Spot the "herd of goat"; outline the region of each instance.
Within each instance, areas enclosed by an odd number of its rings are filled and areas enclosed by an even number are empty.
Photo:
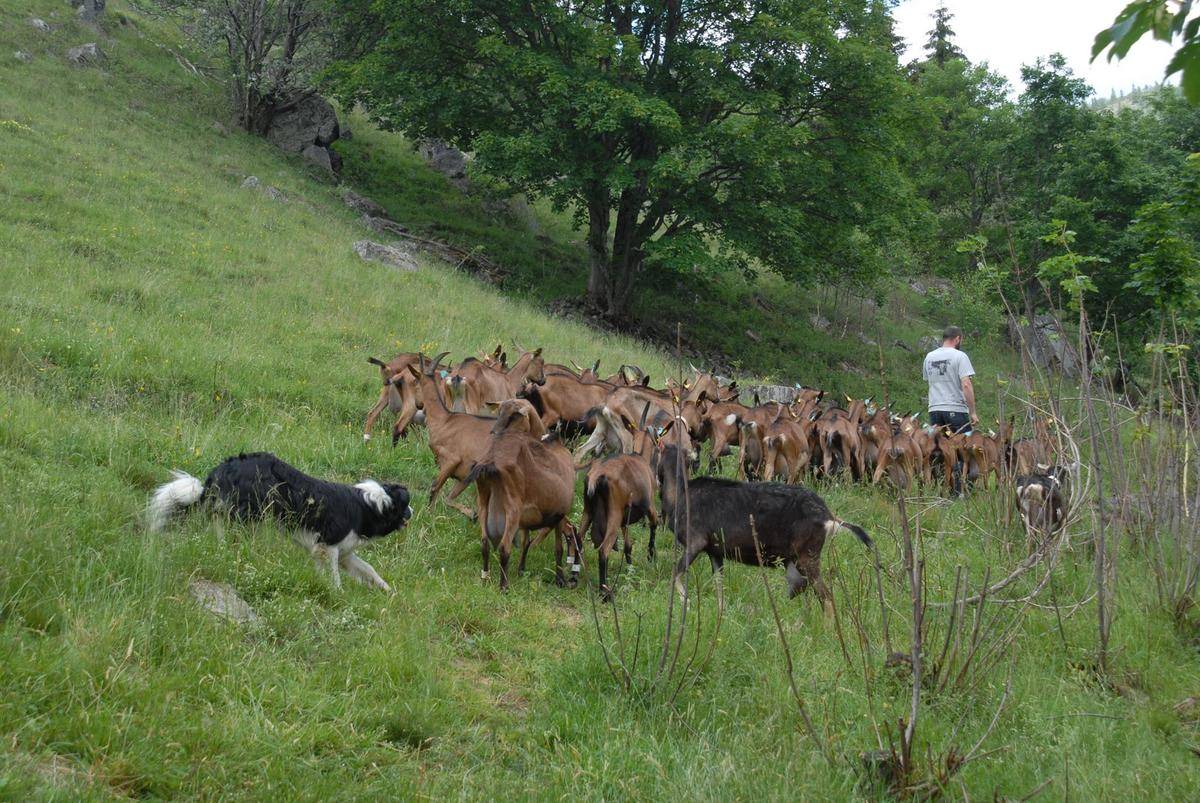
[[[657,390],[639,367],[624,365],[612,376],[599,377],[599,361],[589,368],[546,363],[541,349],[522,352],[511,365],[500,346],[492,354],[443,367],[445,355],[401,354],[386,362],[371,358],[380,369],[383,388],[365,423],[366,441],[385,408],[394,411],[393,446],[416,424],[424,423],[438,472],[428,495],[431,505],[447,481],[454,479],[447,503],[480,523],[484,579],[488,577],[491,550],[498,551],[501,589],[508,585],[508,563],[519,530],[524,532],[518,571],[523,571],[528,548],[554,531],[556,548],[556,581],[561,585],[576,585],[583,561],[582,544],[589,534],[597,551],[600,594],[609,598],[608,557],[621,535],[626,563],[633,558],[628,526],[645,520],[649,528],[648,555],[654,557],[656,527],[664,520],[684,552],[673,573],[676,586],[683,594],[682,575],[702,552],[719,572],[724,559],[785,566],[792,596],[811,585],[827,606],[831,597],[820,576],[820,554],[825,540],[844,527],[869,547],[872,542],[863,530],[832,515],[819,495],[797,485],[809,474],[831,476],[843,473],[877,484],[884,477],[903,490],[918,480],[932,486],[936,474],[950,493],[961,482],[986,484],[990,478],[1016,477],[1018,506],[1030,538],[1062,525],[1062,480],[1050,466],[1054,446],[1044,421],[1034,421],[1034,437],[1013,440],[1013,419],[998,425],[999,432],[955,433],[921,425],[919,414],[898,415],[868,399],[831,400],[823,390],[797,386],[792,402],[740,403],[738,386],[697,370],[689,380]],[[737,448],[737,480],[692,476],[704,441],[710,444],[709,471]],[[585,472],[583,514],[577,529],[570,521],[577,472]],[[474,512],[454,500],[473,483],[478,493]],[[582,441],[572,454],[564,444],[569,438]]]

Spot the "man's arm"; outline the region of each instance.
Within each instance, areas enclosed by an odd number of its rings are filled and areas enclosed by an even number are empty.
[[[975,396],[971,377],[967,376],[962,379],[961,384],[972,425],[978,425],[979,421],[976,411]]]

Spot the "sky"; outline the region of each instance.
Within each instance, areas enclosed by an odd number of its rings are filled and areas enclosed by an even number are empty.
[[[987,61],[991,69],[1007,78],[1017,94],[1021,91],[1020,67],[1053,52],[1062,52],[1075,74],[1086,79],[1099,97],[1108,97],[1113,90],[1120,91],[1162,81],[1165,67],[1174,51],[1170,45],[1153,40],[1148,34],[1134,46],[1124,60],[1109,63],[1104,55],[1089,65],[1090,50],[1095,34],[1109,25],[1129,0],[902,0],[894,12],[897,32],[909,45],[903,61],[923,56],[923,46],[932,27],[931,14],[943,2],[954,16],[950,23],[959,47],[973,63]]]

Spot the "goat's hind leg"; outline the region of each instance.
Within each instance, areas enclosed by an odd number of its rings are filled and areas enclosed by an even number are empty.
[[[385,386],[382,390],[379,400],[377,402],[368,413],[363,432],[363,441],[366,442],[370,440],[372,431],[379,417],[384,409],[388,406],[389,398],[388,388]]]

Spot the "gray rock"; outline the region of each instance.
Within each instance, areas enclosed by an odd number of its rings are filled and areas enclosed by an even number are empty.
[[[927,295],[928,291],[927,287],[921,281],[914,279],[908,283],[909,288],[921,296]]]
[[[1038,314],[1032,323],[1021,324],[1017,319],[1010,318],[1007,325],[1009,340],[1015,346],[1023,348],[1028,354],[1033,364],[1042,369],[1052,369],[1060,372],[1065,376],[1073,378],[1079,375],[1080,369],[1078,354],[1071,342],[1070,336],[1060,328],[1054,316],[1047,314]]]
[[[42,19],[35,17],[31,17],[29,20],[29,24],[35,29],[43,33],[49,33],[51,29],[50,25]]]
[[[246,177],[246,179],[242,182],[241,187],[244,189],[257,189],[260,185],[260,180],[255,176],[251,175]]]
[[[230,134],[229,129],[222,123],[218,121],[214,121],[211,126],[213,131],[224,138]]]
[[[345,205],[369,217],[378,218],[390,219],[385,209],[378,203],[347,188],[342,195],[342,199]]]
[[[103,15],[107,0],[83,0],[83,2],[79,7],[77,13],[78,18],[86,22],[93,22]]]
[[[291,108],[277,114],[273,119],[266,133],[267,139],[278,147],[288,152],[301,153],[310,145],[327,146],[339,138],[339,126],[335,111],[329,102],[317,95],[309,95]]]
[[[373,231],[383,234],[391,234],[399,236],[408,233],[408,229],[404,226],[396,222],[386,218],[372,216],[364,214],[360,220],[362,224]]]
[[[756,343],[760,343],[762,339],[760,335],[754,331],[750,329],[745,329],[744,334],[747,338]]]
[[[19,50],[14,53],[14,58],[19,61],[25,63],[30,63],[33,57],[30,53],[23,51]]]
[[[821,331],[829,331],[832,326],[832,322],[817,313],[813,313],[808,317],[813,327]]]
[[[467,191],[469,184],[466,173],[467,161],[465,154],[456,148],[439,140],[426,140],[421,142],[418,149],[421,156],[428,162],[431,167],[446,177],[460,190]]]
[[[375,261],[402,270],[412,272],[417,270],[418,266],[412,253],[407,249],[400,247],[383,244],[371,241],[364,240],[354,242],[352,247],[355,253],[364,261]]]
[[[103,62],[106,58],[105,54],[100,49],[96,43],[92,42],[67,50],[67,59],[73,65],[79,67],[83,67],[95,65]]]
[[[288,197],[279,189],[273,186],[267,186],[263,192],[268,199],[282,203],[288,203]]]
[[[797,391],[795,387],[782,385],[760,384],[743,385],[740,382],[738,386],[741,391],[739,398],[746,404],[752,404],[756,393],[761,403],[774,402],[789,404],[795,400]]]
[[[261,621],[259,617],[247,602],[239,596],[234,588],[227,584],[199,578],[189,583],[189,591],[201,608],[216,616],[230,620],[238,624],[256,624]]]
[[[916,345],[918,352],[927,353],[937,348],[941,345],[941,339],[935,336],[930,335],[919,338]]]
[[[320,145],[313,144],[306,147],[301,153],[301,157],[307,161],[320,167],[332,175],[340,171],[342,162],[340,155],[331,149]]]
[[[353,138],[353,133],[349,127],[341,127],[340,132],[339,139],[346,141],[351,141]]]

